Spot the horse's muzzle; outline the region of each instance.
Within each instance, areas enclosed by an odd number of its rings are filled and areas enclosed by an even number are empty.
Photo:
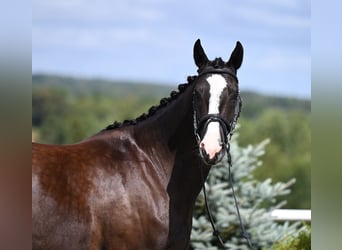
[[[221,161],[224,156],[225,152],[225,148],[224,146],[228,139],[228,135],[230,130],[229,124],[218,114],[209,114],[204,116],[199,123],[197,134],[199,134],[199,149],[202,160],[208,165],[212,165],[216,164]]]
[[[217,152],[214,155],[210,156],[205,149],[206,148],[200,146],[200,148],[199,149],[201,157],[203,161],[206,165],[214,165],[220,162],[223,158],[225,154],[225,151],[223,147]]]

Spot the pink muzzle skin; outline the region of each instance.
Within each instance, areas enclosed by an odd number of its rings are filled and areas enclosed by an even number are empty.
[[[221,137],[220,130],[220,126],[218,122],[212,122],[208,124],[208,125],[206,133],[204,137],[200,143],[200,150],[204,151],[207,155],[209,160],[211,160],[215,159],[216,155],[220,153],[222,149]]]

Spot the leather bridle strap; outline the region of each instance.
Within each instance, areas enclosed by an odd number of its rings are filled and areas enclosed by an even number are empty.
[[[229,136],[231,137],[240,114],[242,103],[240,95],[238,95],[237,103],[235,109],[233,120],[229,123],[218,114],[211,114],[204,116],[199,122],[197,116],[196,107],[195,96],[196,92],[194,90],[193,95],[193,110],[194,132],[197,143],[200,144],[201,140],[200,132],[202,132],[198,130],[204,130],[203,134],[207,128],[210,122],[218,122],[223,131],[224,142],[222,142],[227,154],[228,167],[229,171],[229,180],[238,216],[241,228],[243,232],[243,237],[246,238],[249,248],[253,250],[253,248],[249,234],[248,234],[242,221],[233,185],[231,170],[232,165],[230,151]],[[213,235],[215,235],[220,244],[223,249],[227,249],[223,242],[222,238],[219,231],[217,229],[214,222],[209,205],[206,192],[204,175],[203,172],[203,164],[199,164],[200,168],[200,172],[202,181],[202,187],[205,200],[206,209],[213,229]],[[200,72],[199,71],[199,75],[210,73],[223,73],[231,75],[237,79],[235,74],[225,69],[208,69]]]
[[[230,68],[217,68],[210,66],[206,66],[205,68],[201,69],[198,70],[198,76],[200,76],[206,74],[227,74],[231,76],[238,82],[238,79],[236,75],[236,72],[232,71],[234,70]]]
[[[220,125],[221,130],[223,133],[224,143],[227,143],[228,141],[228,135],[229,135],[231,131],[231,127],[229,123],[223,118],[218,114],[207,114],[199,121],[197,127],[198,131],[196,131],[197,135],[201,133],[202,137],[204,133],[205,135],[208,126],[210,122],[218,122]]]
[[[237,213],[239,220],[240,226],[242,230],[243,234],[243,236],[247,241],[248,245],[250,249],[254,249],[253,248],[251,241],[250,236],[246,230],[245,227],[244,222],[243,224],[239,209],[235,193],[233,182],[231,170],[232,166],[230,151],[230,144],[228,143],[229,144],[225,144],[225,146],[227,154],[227,158],[229,174],[229,180],[232,191],[233,196]]]
[[[237,103],[235,107],[234,116],[231,122],[226,121],[225,119],[218,114],[208,114],[203,117],[199,120],[198,121],[197,112],[196,96],[195,98],[196,93],[194,90],[193,95],[193,111],[194,131],[195,137],[198,144],[199,144],[202,138],[201,138],[200,134],[204,134],[206,132],[202,130],[205,129],[205,131],[207,127],[210,122],[219,122],[224,134],[224,143],[228,143],[229,138],[227,137],[231,137],[234,131],[235,127],[235,126],[240,115],[242,103],[241,97],[238,93],[237,99]]]
[[[226,142],[225,146],[227,157],[229,173],[229,180],[232,191],[233,196],[237,213],[239,220],[240,226],[242,230],[243,234],[243,236],[247,241],[249,248],[249,249],[254,250],[253,246],[251,242],[250,236],[246,230],[241,217],[234,189],[233,184],[231,169],[232,165],[231,161],[230,148],[230,144]],[[223,250],[228,248],[224,245],[220,232],[217,229],[214,222],[210,207],[208,202],[205,185],[205,181],[202,168],[200,164],[200,170],[202,181],[202,187],[205,200],[205,204],[208,215],[211,225],[213,229],[213,235],[217,238]]]

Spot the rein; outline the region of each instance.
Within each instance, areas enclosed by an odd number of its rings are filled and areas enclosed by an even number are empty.
[[[242,229],[243,235],[243,236],[247,241],[250,250],[254,249],[253,248],[251,241],[250,236],[245,228],[245,226],[242,220],[239,209],[235,192],[233,184],[232,174],[231,171],[232,165],[230,151],[230,144],[229,143],[225,144],[224,143],[227,154],[227,158],[229,175],[229,180],[232,191],[233,196],[237,213],[241,229]],[[207,197],[205,185],[205,181],[202,167],[200,167],[200,171],[202,180],[202,188],[205,200],[205,203],[208,216],[213,230],[213,234],[217,239],[221,245],[222,249],[228,249],[224,244],[220,233],[218,229],[216,228],[209,204]]]
[[[206,129],[210,122],[218,122],[223,130],[223,134],[224,142],[222,142],[222,145],[226,151],[227,155],[228,168],[229,174],[229,180],[234,200],[237,213],[239,220],[240,226],[243,232],[243,236],[247,241],[249,249],[253,249],[250,237],[246,230],[241,217],[233,185],[232,173],[231,172],[232,165],[230,151],[230,146],[229,141],[233,133],[238,118],[240,114],[242,103],[240,95],[238,95],[238,102],[235,108],[235,112],[233,120],[230,123],[228,122],[218,114],[209,114],[204,116],[199,122],[197,118],[195,98],[195,91],[193,94],[194,128],[194,132],[197,143],[200,144],[201,140],[200,129]],[[217,239],[221,245],[222,249],[227,249],[223,242],[220,232],[216,228],[207,197],[205,185],[205,181],[202,168],[200,165],[200,171],[202,182],[202,188],[205,200],[206,209],[211,225],[213,229],[213,234]],[[235,75],[232,72],[220,69],[217,69],[213,72],[213,69],[201,71],[199,75],[208,73],[225,73],[233,76],[237,79]]]

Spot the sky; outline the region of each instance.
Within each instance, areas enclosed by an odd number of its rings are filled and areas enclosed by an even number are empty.
[[[129,80],[171,85],[176,87],[179,83],[186,82],[186,76],[196,74],[197,69],[193,60],[193,45],[199,37],[209,59],[220,57],[227,61],[238,40],[244,47],[244,61],[238,72],[240,90],[251,90],[266,94],[307,98],[311,98],[310,14],[310,0],[241,0],[237,1],[225,0],[206,1],[202,0],[175,1],[169,0],[127,0],[123,1],[111,0],[32,0],[32,72],[67,75],[76,77],[101,78],[112,80]]]

